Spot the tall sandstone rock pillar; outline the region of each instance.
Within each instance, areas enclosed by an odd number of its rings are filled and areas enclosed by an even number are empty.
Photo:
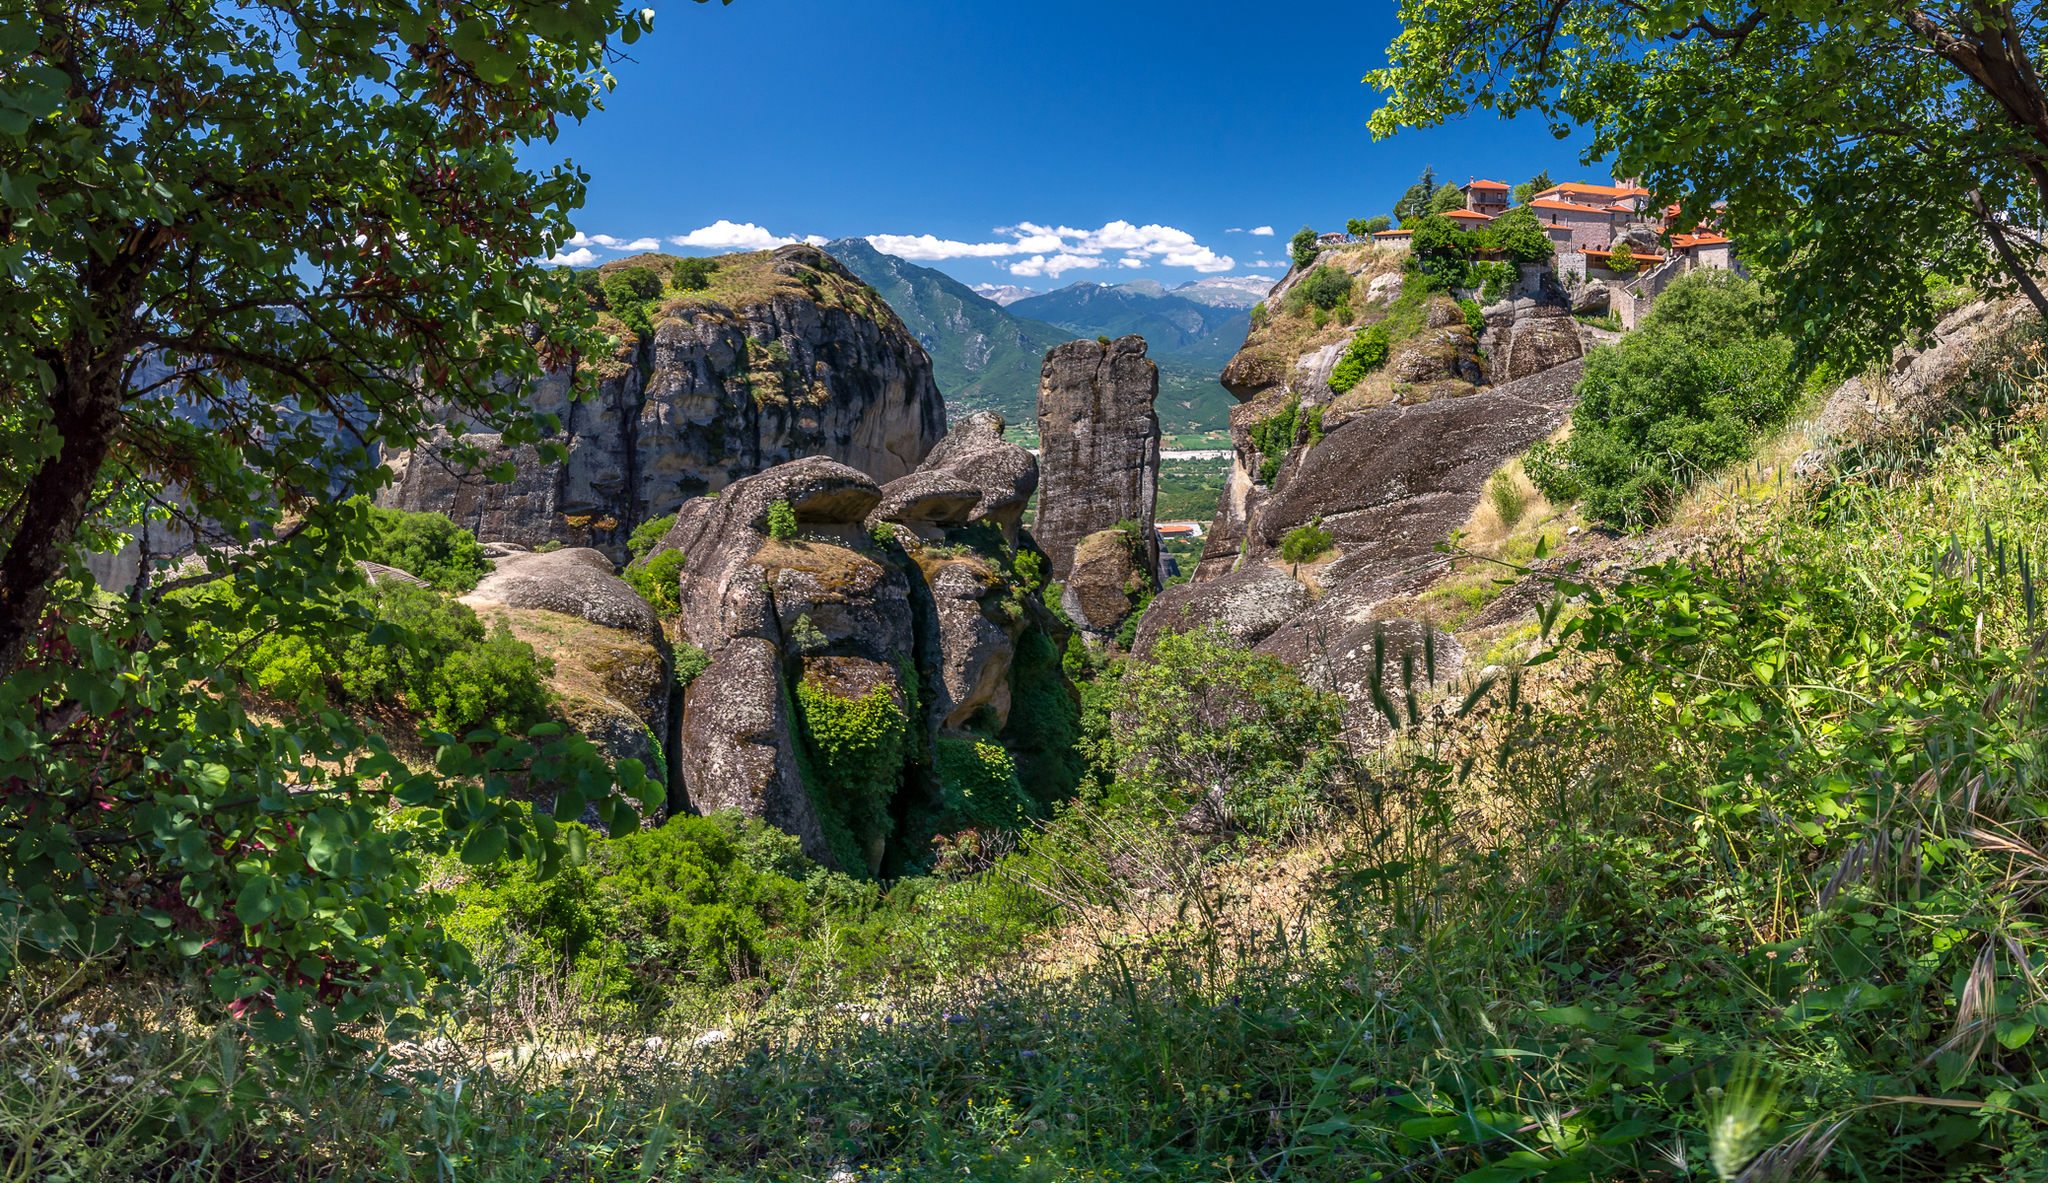
[[[1049,352],[1042,367],[1037,413],[1041,449],[1039,502],[1031,533],[1051,560],[1054,578],[1065,583],[1071,576],[1078,546],[1089,536],[1131,520],[1139,525],[1146,575],[1157,584],[1160,558],[1153,528],[1160,459],[1161,432],[1154,405],[1158,390],[1158,368],[1146,355],[1147,345],[1142,336],[1128,335],[1107,344],[1087,340],[1064,343]]]

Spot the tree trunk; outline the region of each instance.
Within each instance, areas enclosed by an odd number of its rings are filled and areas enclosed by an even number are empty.
[[[2002,229],[1983,201],[1979,191],[1973,189],[1967,196],[1978,219],[1984,228],[2005,267],[2041,315],[2044,323],[2048,323],[2048,301],[2010,246]]]
[[[121,422],[120,369],[90,366],[90,346],[81,344],[67,363],[59,368],[51,402],[53,425],[62,442],[57,454],[43,462],[28,484],[23,518],[0,563],[0,677],[19,666],[49,604],[49,585],[64,572],[70,547],[89,508],[91,493]]]

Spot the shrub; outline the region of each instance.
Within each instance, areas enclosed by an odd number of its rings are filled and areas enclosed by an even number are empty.
[[[1187,805],[1220,787],[1227,809],[1254,823],[1278,823],[1319,798],[1341,756],[1338,749],[1345,707],[1339,697],[1307,686],[1299,672],[1270,655],[1253,653],[1216,623],[1182,633],[1161,635],[1144,661],[1131,664],[1108,689],[1107,721],[1123,759],[1118,784]]]
[[[1624,276],[1631,276],[1636,272],[1637,266],[1631,246],[1628,242],[1624,241],[1614,248],[1609,258],[1609,268]]]
[[[1302,297],[1308,304],[1319,309],[1328,310],[1347,300],[1355,283],[1352,276],[1342,269],[1325,264],[1316,267],[1299,285]]]
[[[1001,744],[987,739],[941,735],[935,743],[936,768],[942,788],[944,817],[955,824],[941,828],[955,828],[958,824],[998,830],[1017,830],[1039,812],[1019,782],[1013,758]]]
[[[1256,326],[1265,322],[1269,315],[1268,307],[1263,300],[1255,304],[1251,309],[1248,317],[1252,325]]]
[[[625,568],[623,575],[627,582],[664,617],[673,616],[680,611],[679,579],[686,559],[680,550],[663,551],[649,559],[637,560]]]
[[[1293,237],[1290,243],[1290,256],[1296,267],[1306,267],[1313,263],[1320,252],[1317,241],[1319,235],[1312,227],[1304,226]]]
[[[701,257],[690,257],[677,260],[671,271],[671,281],[678,290],[687,291],[703,290],[710,285],[712,275],[718,270],[719,264],[715,258]]]
[[[706,651],[686,642],[678,642],[672,649],[673,681],[678,688],[687,688],[713,661]]]
[[[1477,302],[1469,299],[1458,300],[1458,305],[1463,315],[1469,331],[1476,338],[1482,334],[1485,328],[1484,317]]]
[[[1369,218],[1348,220],[1346,224],[1347,232],[1355,237],[1363,238],[1388,229],[1393,222],[1387,215],[1379,215]]]
[[[1547,441],[1539,441],[1523,457],[1524,471],[1540,494],[1555,505],[1569,505],[1579,500],[1583,493],[1583,488],[1570,466],[1570,460],[1564,449]]]
[[[416,513],[372,507],[368,508],[374,535],[364,559],[403,570],[443,591],[462,593],[473,590],[481,576],[493,568],[474,536],[439,513]]]
[[[1528,501],[1526,496],[1507,472],[1496,472],[1489,480],[1487,488],[1488,499],[1504,526],[1511,529],[1520,521],[1528,506]]]
[[[484,726],[518,734],[543,721],[552,696],[545,683],[553,663],[537,656],[531,646],[512,637],[502,624],[488,631],[472,609],[433,591],[394,581],[349,594],[347,601],[364,613],[364,628],[314,637],[288,633],[267,637],[254,647],[241,669],[267,693],[307,710],[327,703],[359,709],[402,701],[436,728],[459,735]],[[388,642],[370,640],[371,625],[385,625],[398,634]]]
[[[1096,338],[1097,343],[1106,346],[1112,344],[1112,339],[1106,335],[1099,335]]]
[[[1390,333],[1383,321],[1355,335],[1345,353],[1333,370],[1328,385],[1339,394],[1353,389],[1369,373],[1385,363],[1390,349]]]
[[[598,284],[613,309],[658,298],[662,290],[662,281],[651,269],[644,267],[631,267],[604,273]]]
[[[1322,527],[1321,517],[1317,516],[1306,523],[1287,532],[1282,539],[1281,556],[1284,561],[1291,563],[1309,562],[1331,549],[1334,541],[1332,534]]]
[[[879,684],[857,699],[843,698],[807,679],[797,685],[798,718],[811,772],[806,779],[835,857],[849,873],[869,869],[872,851],[884,844],[895,826],[888,809],[903,775],[909,721],[889,690]]]
[[[629,552],[636,558],[644,557],[648,552],[658,545],[672,527],[678,515],[672,513],[645,521],[631,532],[627,545]]]
[[[1259,483],[1270,485],[1286,455],[1293,446],[1296,433],[1296,419],[1299,407],[1299,399],[1293,399],[1286,404],[1281,411],[1252,425],[1248,433],[1253,444],[1261,456]]]
[[[795,538],[798,532],[798,523],[792,507],[786,500],[776,500],[769,508],[767,514],[767,531],[770,537],[785,540]]]
[[[660,827],[606,840],[571,822],[567,826],[589,855],[585,866],[564,866],[553,878],[537,882],[513,864],[467,869],[449,859],[443,873],[465,875],[453,893],[457,906],[450,926],[470,944],[506,944],[514,963],[543,972],[566,971],[598,984],[601,998],[659,1003],[679,984],[718,985],[763,972],[772,952],[800,940],[811,909],[799,878],[817,868],[760,834],[761,824],[729,816],[677,815]]]

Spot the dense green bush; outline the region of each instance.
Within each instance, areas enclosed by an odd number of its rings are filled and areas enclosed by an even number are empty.
[[[835,858],[848,873],[865,874],[895,830],[889,808],[903,779],[911,720],[886,687],[878,685],[858,699],[845,699],[807,679],[796,685],[796,712],[808,770],[805,779]]]
[[[1225,809],[1254,824],[1275,824],[1297,815],[1331,788],[1332,770],[1342,759],[1343,700],[1308,685],[1297,670],[1274,657],[1251,652],[1216,623],[1158,638],[1144,662],[1132,664],[1112,686],[1108,717],[1122,763],[1118,784],[1186,805],[1220,790]]]
[[[624,569],[623,578],[664,617],[676,615],[681,609],[679,582],[681,572],[685,564],[685,557],[681,551],[672,549],[659,553],[650,559],[636,560]]]
[[[1297,431],[1298,399],[1290,399],[1281,410],[1269,417],[1251,425],[1248,432],[1251,442],[1261,457],[1259,483],[1270,485],[1289,450],[1293,447]]]
[[[1018,782],[1039,810],[1048,814],[1054,805],[1072,797],[1086,771],[1086,761],[1078,749],[1080,705],[1063,669],[1063,656],[1045,630],[1029,626],[1018,639],[1010,670],[1011,712],[1001,738],[1014,757]]]
[[[1355,238],[1364,239],[1376,233],[1390,229],[1393,220],[1386,215],[1378,215],[1368,218],[1347,220],[1346,231]]]
[[[1526,263],[1544,262],[1552,257],[1555,247],[1531,208],[1523,205],[1502,214],[1486,227],[1486,235],[1493,248],[1505,252],[1511,261]]]
[[[1385,323],[1380,322],[1355,335],[1344,355],[1333,369],[1329,382],[1331,389],[1340,394],[1353,389],[1367,374],[1376,369],[1386,361],[1390,348],[1389,331]]]
[[[1460,299],[1457,303],[1470,333],[1476,338],[1482,334],[1485,328],[1484,317],[1478,302],[1468,299]]]
[[[442,514],[409,512],[371,507],[372,541],[364,559],[400,569],[444,591],[463,593],[473,589],[481,577],[493,568],[475,537]]]
[[[546,684],[553,662],[537,656],[531,646],[512,637],[502,623],[488,630],[471,608],[430,590],[391,581],[347,595],[347,602],[361,611],[361,627],[310,636],[293,632],[276,633],[257,639],[241,666],[250,679],[270,694],[305,710],[331,704],[358,709],[402,703],[441,730],[459,735],[484,726],[518,734],[545,720],[552,696]],[[382,626],[386,636],[375,636],[374,626]],[[211,594],[238,594],[232,587]]]
[[[678,290],[687,291],[703,290],[709,286],[712,276],[718,269],[718,259],[707,257],[685,257],[677,260],[672,269],[671,281]]]
[[[659,544],[673,526],[678,514],[672,513],[647,520],[632,530],[627,543],[628,551],[636,558],[641,558]]]
[[[1690,483],[1746,456],[1760,434],[1781,424],[1811,389],[1826,385],[1828,376],[1816,373],[1803,385],[1793,379],[1789,341],[1760,333],[1770,314],[1755,283],[1723,272],[1701,271],[1682,277],[1665,290],[1640,330],[1613,347],[1589,355],[1570,437],[1561,445],[1541,444],[1531,451],[1524,467],[1543,495],[1559,505],[1583,497],[1590,515],[1620,528],[1661,521]]]
[[[1281,556],[1284,561],[1291,563],[1309,562],[1319,557],[1332,547],[1334,540],[1332,534],[1322,526],[1322,519],[1318,516],[1306,523],[1287,532],[1282,539]]]
[[[767,531],[770,537],[778,539],[792,539],[798,534],[798,523],[792,507],[786,500],[776,500],[769,508],[767,514]]]
[[[794,839],[731,814],[710,818],[680,814],[660,827],[605,841],[570,822],[589,858],[585,865],[564,867],[554,878],[539,882],[514,864],[464,870],[451,928],[475,948],[499,947],[509,958],[538,971],[565,971],[594,980],[607,999],[664,1003],[677,987],[719,985],[763,974],[770,959],[802,939],[811,908],[801,878],[818,869],[793,851]]]
[[[1354,285],[1354,278],[1343,269],[1325,264],[1316,267],[1297,287],[1300,297],[1307,305],[1325,310],[1330,310],[1347,301]]]
[[[1290,256],[1297,267],[1305,267],[1312,263],[1319,254],[1318,234],[1312,227],[1304,226],[1292,238],[1290,244]]]
[[[941,736],[935,741],[936,769],[943,793],[941,832],[957,827],[1015,832],[1041,812],[1019,781],[1015,761],[999,742],[977,737]]]

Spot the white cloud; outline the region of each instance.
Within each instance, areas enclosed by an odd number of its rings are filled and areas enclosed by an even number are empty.
[[[827,244],[831,240],[821,235],[814,234],[805,236],[804,240],[807,244],[821,247]]]
[[[1101,259],[1060,252],[1048,260],[1042,253],[1010,265],[1008,269],[1011,274],[1019,276],[1044,276],[1056,278],[1063,272],[1068,270],[1097,268],[1105,265]]]
[[[568,253],[560,252],[544,261],[549,265],[577,267],[588,265],[597,261],[597,254],[586,247],[581,247]]]
[[[1153,260],[1206,272],[1230,270],[1236,262],[1200,244],[1191,234],[1173,227],[1154,224],[1138,225],[1118,219],[1093,230],[1025,222],[995,230],[1009,241],[964,242],[928,235],[872,235],[866,240],[879,251],[912,260],[930,261],[958,258],[1003,258],[1031,256],[1008,266],[1013,275],[1037,275],[1106,264],[1082,262],[1115,250],[1125,255],[1116,266],[1138,268]]]
[[[930,235],[909,236],[880,234],[867,236],[867,241],[878,251],[911,260],[940,260],[963,257],[1000,257],[1028,253],[1060,250],[1063,244],[1058,237],[1033,235],[1020,237],[1014,242],[967,243],[955,240],[942,240]]]
[[[686,235],[672,236],[667,240],[675,246],[715,249],[761,250],[791,244],[799,239],[778,236],[753,223],[736,224],[728,220],[720,219],[711,225],[697,229]]]
[[[1267,225],[1253,228],[1249,233],[1255,236],[1272,236],[1274,233],[1273,226]]]
[[[1248,264],[1251,268],[1270,269],[1275,269],[1282,268],[1286,266],[1283,262],[1277,261],[1255,261]]]
[[[654,237],[644,237],[628,240],[609,235],[588,235],[579,232],[570,240],[568,245],[581,248],[600,246],[611,250],[632,251],[651,251],[659,248],[660,240]]]
[[[1224,233],[1237,233],[1244,232],[1244,228],[1227,228]]]

